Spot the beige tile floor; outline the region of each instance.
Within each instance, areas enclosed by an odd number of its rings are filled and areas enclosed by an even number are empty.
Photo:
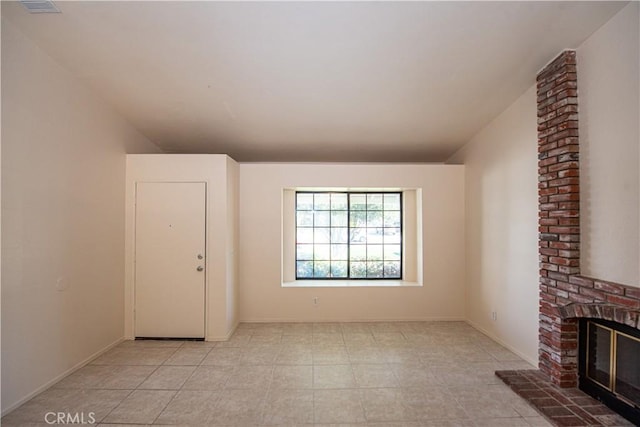
[[[436,427],[461,426],[550,426],[541,416],[494,375],[495,370],[530,369],[534,367],[463,322],[389,322],[383,323],[241,324],[229,342],[126,341],[23,405],[2,419],[2,426],[45,425],[44,416],[47,412],[93,413],[100,426],[144,425],[243,426],[432,426]]]

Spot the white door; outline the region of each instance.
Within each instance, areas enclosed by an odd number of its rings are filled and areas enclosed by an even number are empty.
[[[205,247],[206,183],[136,183],[135,256],[135,337],[203,338],[205,322]]]

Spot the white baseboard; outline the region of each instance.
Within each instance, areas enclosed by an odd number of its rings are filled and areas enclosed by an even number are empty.
[[[16,409],[20,406],[51,387],[63,379],[91,362],[100,356],[125,340],[123,336],[112,343],[103,348],[59,375],[55,377],[38,388],[7,407],[2,409],[1,416],[4,416]]]
[[[538,360],[532,360],[526,355],[517,349],[502,340],[486,330],[474,322],[467,319],[465,322],[475,329],[482,333],[488,337],[517,355],[530,364],[537,368],[538,366]]]
[[[333,323],[338,322],[342,323],[365,322],[417,322],[421,321],[425,322],[430,321],[465,321],[464,317],[423,317],[419,318],[377,318],[355,319],[351,318],[345,319],[300,319],[278,318],[250,318],[241,320],[240,323]]]

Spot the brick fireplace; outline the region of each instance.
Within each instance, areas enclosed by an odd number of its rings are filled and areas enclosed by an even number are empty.
[[[539,174],[539,255],[540,259],[539,368],[555,384],[563,388],[576,387],[578,375],[578,321],[582,318],[595,318],[617,322],[640,330],[640,289],[580,275],[580,184],[577,69],[575,51],[565,51],[538,73],[537,80],[538,144]]]

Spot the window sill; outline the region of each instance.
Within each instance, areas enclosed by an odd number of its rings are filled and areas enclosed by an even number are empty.
[[[356,287],[422,287],[421,283],[398,280],[297,280],[290,282],[283,282],[281,287],[300,288],[339,287],[347,287],[351,288]]]

